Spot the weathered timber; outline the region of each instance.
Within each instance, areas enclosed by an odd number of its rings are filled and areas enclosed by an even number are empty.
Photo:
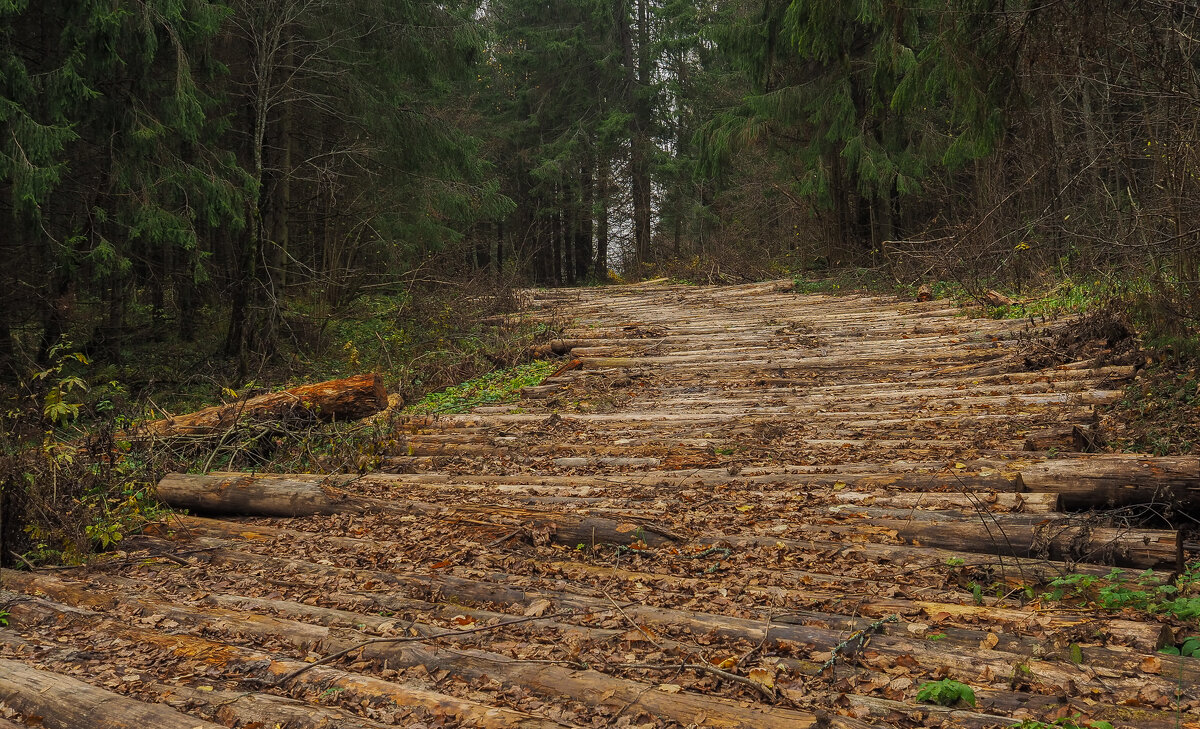
[[[963,509],[981,511],[1009,511],[1034,514],[1053,513],[1059,510],[1058,494],[1046,493],[981,492],[977,493],[935,492],[916,492],[898,493],[887,491],[872,492],[852,491],[842,491],[832,493],[832,499],[842,504],[917,509]]]
[[[892,531],[903,543],[964,551],[1027,557],[1043,556],[1054,560],[1088,562],[1137,568],[1172,569],[1182,564],[1182,542],[1177,531],[1133,528],[1093,527],[1062,519],[1047,519],[1041,524],[1020,523],[1025,519],[1012,519],[1002,513],[956,522],[937,522],[914,519],[863,519],[860,523]]]
[[[144,423],[129,431],[126,436],[133,439],[147,439],[180,436],[208,436],[226,431],[240,423],[257,423],[296,420],[342,421],[359,419],[376,413],[388,407],[388,398],[381,375],[374,373],[294,388],[208,408],[192,413]]]
[[[802,729],[829,726],[825,717],[809,712],[777,708],[767,710],[748,708],[735,701],[685,692],[671,693],[650,690],[654,685],[612,676],[595,670],[578,670],[555,665],[528,662],[485,651],[471,649],[439,650],[412,642],[380,643],[364,645],[356,655],[394,666],[422,666],[431,671],[444,670],[468,678],[500,678],[516,686],[547,696],[565,696],[617,709],[635,702],[644,710],[684,723],[705,715],[705,725],[719,729]],[[259,616],[255,619],[240,618],[237,612],[218,609],[174,608],[165,603],[141,601],[177,619],[199,627],[218,627],[245,635],[274,639],[304,650],[315,648],[333,653],[363,642],[371,637],[352,630],[332,630],[287,619]],[[152,633],[140,636],[141,640],[158,646],[177,644],[183,637]],[[21,601],[11,609],[17,620],[24,620],[36,602],[44,612],[49,606],[43,601]],[[277,680],[289,674],[279,672],[281,661],[271,660],[266,673]],[[132,636],[150,632],[126,628],[120,632]],[[107,631],[115,630],[110,621],[99,621]],[[233,655],[251,651],[230,651],[226,645],[222,650]],[[78,611],[70,615],[77,620],[84,619]],[[189,642],[208,642],[188,637]]]
[[[478,522],[490,519],[495,526],[526,526],[538,535],[543,535],[550,541],[574,547],[580,544],[627,544],[639,540],[655,547],[680,541],[681,537],[660,526],[635,517],[619,520],[596,515],[483,505],[442,505],[413,500],[378,499],[356,496],[331,485],[331,478],[312,475],[261,475],[238,473],[217,473],[208,475],[186,474],[168,474],[158,483],[157,496],[170,506],[206,513],[235,514],[249,516],[306,516],[322,514],[375,512],[408,514],[417,513],[448,521],[460,521],[467,517]]]
[[[1200,456],[1156,457],[1129,455],[1107,455],[1061,460],[1051,460],[1027,466],[1020,471],[1019,482],[1024,491],[1058,493],[1063,507],[1069,509],[1100,508],[1159,502],[1171,502],[1200,506]]]
[[[221,729],[221,725],[197,719],[163,705],[144,703],[60,674],[35,669],[18,661],[0,659],[0,701],[27,717],[37,717],[38,725],[51,729],[143,729],[150,726],[159,729]]]
[[[165,651],[180,659],[201,660],[243,680],[252,679],[270,684],[308,664],[301,661],[282,658],[260,651],[189,635],[173,635],[135,627],[91,611],[40,598],[24,598],[17,600],[0,600],[7,605],[13,625],[26,627],[48,622],[65,622],[87,626],[95,632],[111,634]],[[385,699],[399,706],[419,708],[482,729],[562,729],[562,724],[504,708],[485,706],[473,701],[323,666],[307,670],[297,679],[316,693],[333,688],[364,699]],[[219,726],[189,718],[190,724],[154,723],[112,724],[113,728],[172,727],[214,729]],[[84,588],[64,584],[55,596],[64,600],[72,598],[83,604],[91,604],[97,599]],[[271,620],[256,621],[243,619],[240,627],[251,635],[263,632]],[[312,638],[316,633],[302,624],[291,622],[289,639]],[[178,617],[198,616],[180,608],[163,606]],[[87,723],[64,724],[64,729],[96,725]]]

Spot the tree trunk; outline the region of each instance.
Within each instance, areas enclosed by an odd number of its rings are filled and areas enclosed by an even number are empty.
[[[30,625],[49,620],[69,619],[87,623],[94,633],[114,634],[141,645],[159,648],[182,660],[204,660],[229,675],[243,676],[269,685],[309,664],[256,650],[193,636],[161,633],[112,620],[106,620],[93,613],[61,607],[51,601],[35,599],[23,601],[11,609],[13,623]],[[75,696],[66,691],[42,694],[42,682],[36,682],[23,689],[26,674],[0,672],[0,697],[20,710],[23,704],[15,703],[5,688],[11,683],[37,715],[57,716],[56,711],[73,711],[73,702],[84,703],[82,715],[65,714],[75,720],[46,725],[54,729],[77,729],[83,725],[100,729],[132,729],[142,727],[193,729],[221,729],[220,725],[210,724],[155,704],[146,705],[105,691],[95,695],[88,693],[89,685],[70,679],[69,689],[82,689]],[[293,681],[314,695],[331,688],[353,692],[368,700],[373,699],[403,707],[415,707],[483,729],[557,729],[559,724],[505,708],[493,707],[415,687],[323,666],[308,670]],[[57,589],[47,581],[42,581],[43,590],[52,591],[56,599],[71,605],[101,606],[95,596],[63,584]],[[175,713],[187,722],[173,721],[170,715],[156,713],[121,723],[125,702]],[[203,620],[202,614],[160,603],[154,606],[183,622],[195,623]],[[312,638],[324,631],[290,621],[290,643],[300,638]],[[237,614],[227,613],[232,623],[251,630],[250,635],[263,633],[262,625],[255,626]],[[117,703],[118,715],[107,721],[112,703]],[[96,711],[103,700],[106,712]],[[0,661],[0,667],[7,668],[8,661]]]
[[[609,220],[609,199],[610,161],[606,155],[600,155],[598,170],[597,193],[600,205],[597,215],[597,244],[595,269],[598,279],[605,282],[608,278]]]
[[[585,281],[591,272],[593,253],[592,249],[594,192],[592,166],[593,166],[592,155],[588,154],[581,169],[580,179],[581,195],[576,216],[576,227],[574,244],[575,274],[576,281]]]
[[[373,414],[387,407],[388,399],[381,375],[367,374],[344,379],[309,385],[259,396],[229,404],[211,407],[197,412],[142,424],[125,436],[135,439],[180,436],[208,436],[227,430],[244,421],[257,422],[283,421],[293,419],[332,421],[354,420]]]
[[[856,523],[892,530],[903,543],[963,551],[1029,557],[1044,556],[1053,560],[1090,562],[1138,568],[1171,569],[1181,564],[1182,542],[1177,531],[1081,526],[1067,519],[1031,524],[999,514],[959,523],[893,519],[864,519]],[[859,527],[847,525],[844,529],[836,526],[829,529],[836,532],[853,531]]]

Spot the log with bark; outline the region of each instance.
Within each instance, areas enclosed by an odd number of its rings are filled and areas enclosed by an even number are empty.
[[[197,412],[144,423],[123,435],[127,438],[136,440],[182,436],[208,436],[226,431],[240,423],[278,422],[296,419],[325,422],[355,420],[380,412],[388,406],[388,398],[381,375],[374,373],[293,388],[203,409]]]
[[[198,719],[162,705],[141,702],[64,675],[38,670],[17,661],[0,659],[0,701],[26,716],[37,717],[37,725],[52,729],[77,729],[82,726],[91,729],[128,729],[132,727],[153,727],[161,729],[221,729],[220,725]]]
[[[635,703],[645,711],[686,723],[703,714],[706,726],[734,729],[800,729],[830,726],[825,716],[801,710],[747,706],[742,702],[688,692],[669,693],[651,690],[654,684],[616,677],[591,669],[580,670],[544,662],[526,661],[482,650],[466,648],[451,650],[428,647],[413,641],[369,642],[372,636],[349,629],[334,630],[289,619],[261,616],[252,619],[234,611],[173,605],[164,601],[123,597],[122,602],[131,607],[149,609],[196,628],[229,630],[241,636],[277,642],[300,651],[320,650],[331,654],[357,645],[357,658],[395,667],[423,666],[428,672],[443,670],[470,680],[495,680],[546,696],[567,697],[616,710]],[[74,607],[59,611],[51,601],[32,599],[13,604],[13,619],[23,624],[38,620],[68,619],[148,645],[167,649],[190,658],[205,656],[210,661],[279,681],[306,664],[269,657],[262,653],[192,636],[171,635],[130,627]],[[83,591],[59,580],[55,599],[86,604],[92,599]],[[297,675],[333,671],[320,665]],[[348,675],[347,681],[371,681],[366,676]],[[503,724],[493,720],[490,726],[519,726],[510,721]],[[676,665],[665,664],[665,671],[677,670]],[[852,721],[842,726],[866,727]],[[43,580],[49,592],[53,580]]]
[[[200,660],[227,675],[269,684],[310,664],[257,650],[190,635],[174,635],[141,628],[75,606],[94,604],[94,598],[85,587],[60,582],[57,588],[46,586],[58,602],[33,597],[9,604],[13,625],[26,627],[48,622],[68,622],[89,628],[93,633],[115,635],[146,648],[166,651],[178,660]],[[564,729],[561,723],[504,708],[491,706],[421,688],[322,666],[308,670],[295,682],[315,695],[333,689],[369,702],[383,700],[397,705],[426,711],[441,719],[451,719],[454,724],[487,729]],[[104,723],[113,707],[107,703],[102,713],[98,702],[87,705],[91,712],[68,722],[45,725],[70,729],[86,726],[101,729],[132,729],[136,727],[156,727],[188,729],[217,729],[221,726],[186,716],[188,723],[171,722],[169,715],[149,717],[144,721],[118,723],[125,710],[120,704],[113,722]],[[230,622],[223,629],[241,628],[249,636],[265,633],[271,618],[257,621],[229,613]],[[298,641],[318,639],[328,633],[289,620],[289,640]],[[198,613],[161,604],[163,611],[193,623],[201,617]],[[71,711],[70,695],[54,694],[41,705],[63,703],[56,711]],[[0,662],[0,698],[19,708],[10,698],[12,688],[5,685],[4,665]],[[36,692],[44,687],[34,684],[31,691]],[[110,693],[123,701],[139,703]],[[20,687],[24,674],[15,678]],[[169,710],[157,705],[141,705]]]
[[[1106,456],[1054,460],[1028,466],[1020,471],[1018,482],[1024,491],[1058,493],[1064,509],[1099,508],[1168,501],[1193,506],[1200,505],[1200,456],[1156,457],[1129,455]]]
[[[1027,557],[1043,556],[1055,560],[1088,562],[1138,568],[1175,568],[1182,564],[1182,541],[1177,531],[1133,528],[1095,527],[1063,519],[1046,518],[1039,523],[1029,523],[1026,515],[992,514],[972,520],[956,522],[940,522],[911,519],[870,518],[859,520],[859,524],[885,529],[906,544],[964,551]],[[854,532],[862,528],[857,526],[829,527],[836,533]]]
[[[448,521],[527,529],[538,539],[545,538],[552,542],[574,547],[580,544],[629,544],[640,540],[651,546],[661,546],[681,541],[681,537],[645,519],[631,517],[618,520],[591,513],[566,513],[492,505],[444,505],[405,499],[378,499],[354,495],[338,487],[355,478],[350,476],[286,475],[260,475],[240,473],[215,473],[210,475],[168,474],[159,482],[157,491],[160,499],[170,506],[203,513],[290,517],[365,512],[423,514]]]

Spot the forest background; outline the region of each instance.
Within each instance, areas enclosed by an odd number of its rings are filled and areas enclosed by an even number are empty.
[[[48,472],[68,467],[59,445],[74,422],[106,422],[114,434],[134,419],[303,380],[380,368],[406,398],[521,360],[536,332],[488,328],[488,317],[511,306],[514,286],[589,284],[663,276],[708,283],[798,275],[803,288],[868,282],[889,287],[948,281],[965,300],[1001,288],[1020,302],[995,314],[1024,316],[1054,307],[1104,306],[1129,322],[1170,366],[1167,395],[1200,396],[1194,370],[1200,297],[1200,16],[1184,0],[489,0],[0,0],[0,375],[5,391],[3,480],[9,513]],[[118,478],[134,496],[143,473]]]

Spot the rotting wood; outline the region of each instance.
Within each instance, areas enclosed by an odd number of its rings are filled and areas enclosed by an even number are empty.
[[[223,432],[241,423],[261,423],[266,422],[356,420],[376,413],[388,407],[388,397],[380,374],[374,373],[298,387],[208,408],[189,414],[174,416],[141,424],[123,435],[129,439],[142,440],[180,436],[207,436]]]

